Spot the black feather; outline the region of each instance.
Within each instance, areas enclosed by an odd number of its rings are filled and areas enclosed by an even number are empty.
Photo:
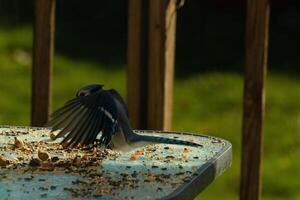
[[[153,143],[159,143],[183,145],[198,147],[202,145],[196,143],[185,141],[161,137],[141,135],[135,134],[132,130],[129,121],[127,107],[123,99],[117,91],[112,89],[110,90],[103,90],[101,85],[97,85],[89,85],[78,91],[75,98],[69,101],[61,108],[52,114],[48,124],[52,127],[52,131],[60,130],[56,137],[56,138],[63,137],[62,143],[66,146],[76,146],[79,144],[82,146],[86,146],[94,143],[98,135],[101,134],[99,141],[99,145],[108,145],[111,141],[113,135],[120,129],[125,138],[126,142],[129,144],[143,141]]]
[[[172,144],[179,145],[184,145],[196,147],[202,147],[203,145],[192,142],[182,140],[167,138],[154,136],[142,135],[137,135],[137,133],[135,138],[136,142],[140,141],[144,141],[156,143]]]
[[[52,131],[61,129],[56,138],[60,137],[64,137],[62,143],[66,146],[75,146],[79,144],[83,145],[87,145],[91,144],[95,141],[97,136],[100,132],[102,133],[101,138],[102,138],[100,143],[106,145],[111,141],[112,135],[116,133],[116,128],[118,113],[114,100],[114,95],[118,95],[118,93],[99,89],[95,90],[96,87],[85,87],[85,91],[88,95],[84,96],[77,96],[76,98],[69,101],[61,108],[52,114],[49,122],[47,123],[52,127]],[[93,89],[93,91],[87,91],[89,88]]]

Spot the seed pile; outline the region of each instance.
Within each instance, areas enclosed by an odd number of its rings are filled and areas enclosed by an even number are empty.
[[[117,153],[115,152],[98,148],[93,148],[85,150],[73,148],[71,149],[64,149],[59,143],[55,143],[49,140],[35,141],[24,141],[19,137],[21,133],[17,133],[11,132],[11,135],[7,132],[5,132],[6,136],[14,137],[13,143],[10,139],[11,142],[0,148],[0,167],[10,169],[17,169],[27,171],[29,170],[34,172],[43,171],[48,171],[63,172],[67,173],[80,171],[81,168],[95,167],[99,166],[104,158],[109,154],[111,158],[116,157]]]

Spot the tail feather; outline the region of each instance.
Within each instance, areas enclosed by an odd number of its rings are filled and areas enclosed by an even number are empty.
[[[130,126],[129,121],[126,115],[124,115],[124,112],[120,114],[118,119],[120,127],[119,127],[124,135],[125,138],[127,143],[134,146],[144,145],[146,143],[160,143],[167,144],[184,145],[196,147],[202,147],[203,145],[192,142],[181,140],[168,138],[155,136],[145,135],[140,135],[133,132]]]
[[[184,145],[196,147],[202,147],[203,145],[192,142],[181,140],[168,138],[152,136],[144,135],[137,135],[137,139],[140,141],[143,141],[153,143],[162,143],[167,144]]]

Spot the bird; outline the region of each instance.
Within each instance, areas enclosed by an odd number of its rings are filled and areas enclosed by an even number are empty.
[[[91,146],[96,143],[101,146],[108,147],[122,151],[128,151],[134,148],[144,146],[150,144],[155,144],[159,143],[181,145],[186,145],[196,147],[201,147],[202,145],[192,142],[176,139],[147,135],[142,135],[133,131],[131,127],[128,115],[128,110],[124,100],[118,92],[114,89],[104,89],[104,85],[100,84],[90,84],[82,88],[76,93],[75,98],[68,101],[60,108],[51,114],[47,124],[51,129],[51,133],[55,136],[51,139],[63,138],[61,143],[64,147]],[[59,133],[54,134],[55,130]]]

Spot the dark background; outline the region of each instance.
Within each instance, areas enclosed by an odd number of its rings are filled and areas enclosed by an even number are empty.
[[[242,72],[244,60],[244,44],[246,9],[246,0],[216,0],[208,1],[186,0],[185,5],[178,11],[176,53],[176,75],[185,76],[198,72],[211,70],[232,71]],[[58,1],[56,13],[56,51],[74,59],[86,59],[103,63],[108,67],[116,67],[126,63],[128,1],[106,0],[99,1],[93,0],[86,2],[77,0],[69,1]],[[300,12],[299,1],[295,0],[271,1],[269,56],[269,69],[277,70],[295,75],[299,72],[300,62],[298,58],[300,51],[299,43],[300,27]],[[0,0],[0,17],[1,23],[10,26],[33,23],[34,8],[33,1],[23,0]]]

